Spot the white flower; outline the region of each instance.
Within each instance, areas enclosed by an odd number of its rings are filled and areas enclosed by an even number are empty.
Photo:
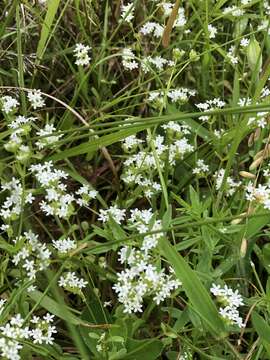
[[[149,56],[142,60],[142,69],[144,73],[146,73],[151,69],[151,65],[154,65],[158,71],[162,71],[164,69],[165,65],[172,66],[176,65],[175,64],[175,62],[170,60],[165,59],[160,56],[153,57]]]
[[[238,105],[242,107],[243,106],[247,106],[251,105],[252,101],[250,98],[240,98],[238,102]]]
[[[205,112],[210,111],[222,108],[227,104],[219,98],[213,98],[215,99],[208,100],[205,102],[196,104],[196,108],[197,106],[200,110]],[[203,121],[207,121],[209,118],[209,116],[208,116],[204,115],[206,116],[201,116],[199,119]]]
[[[40,149],[42,149],[46,147],[46,146],[50,146],[56,144],[58,141],[63,135],[64,134],[58,134],[53,135],[56,130],[56,129],[53,124],[46,124],[44,128],[45,129],[41,129],[36,133],[37,135],[43,137],[38,141],[36,142],[36,146]]]
[[[123,4],[121,7],[121,16],[124,21],[129,23],[133,20],[134,16],[134,5],[133,3],[129,3],[125,5]]]
[[[45,104],[45,102],[42,97],[41,90],[37,89],[36,89],[28,92],[27,97],[33,108],[35,111],[35,109],[43,107]]]
[[[75,241],[70,239],[71,238],[68,238],[64,239],[60,239],[56,241],[54,240],[52,241],[53,245],[57,250],[59,253],[64,254],[65,254],[72,250],[76,249],[77,245]]]
[[[203,174],[208,172],[209,170],[209,166],[205,164],[204,160],[200,159],[198,159],[196,165],[196,166],[192,171],[192,173],[197,175],[199,174]]]
[[[229,176],[227,176],[226,183],[226,195],[229,196],[233,195],[237,189],[241,184],[241,182],[237,182],[232,178]],[[216,190],[219,190],[221,187],[223,180],[225,172],[225,170],[223,169],[221,169],[216,172],[215,172],[214,176],[216,180]]]
[[[127,48],[124,48],[122,52],[122,63],[125,69],[128,70],[133,70],[137,68],[138,68],[138,64],[136,60],[135,61],[135,56],[131,49]]]
[[[238,62],[238,58],[235,54],[235,46],[231,46],[229,49],[228,54],[227,52],[227,57],[229,61],[232,65],[236,65]]]
[[[17,130],[24,125],[29,124],[30,124],[36,120],[36,118],[34,117],[28,117],[28,118],[24,116],[18,115],[20,116],[18,116],[8,124],[8,127],[13,129],[17,129]]]
[[[235,17],[238,17],[243,15],[244,14],[244,10],[237,7],[238,6],[232,5],[234,6],[227,7],[223,10],[223,14],[229,14]]]
[[[217,33],[217,28],[210,24],[208,26],[209,38],[212,39],[210,38],[215,38]]]
[[[228,306],[224,307],[226,308],[220,308],[219,311],[220,315],[225,319],[229,321],[230,323],[235,324],[239,327],[241,328],[245,326],[242,318],[240,317],[239,312],[236,308]]]
[[[77,43],[74,50],[74,55],[76,58],[75,64],[79,66],[86,66],[90,64],[91,59],[89,55],[89,51],[91,50],[91,47],[87,45],[86,46],[80,43]]]
[[[15,220],[20,214],[22,210],[24,202],[26,203],[30,203],[32,196],[31,192],[27,190],[23,190],[22,184],[21,184],[20,180],[16,179],[13,177],[11,181],[2,184],[1,189],[3,191],[9,191],[10,194],[6,198],[0,209],[0,214],[5,220],[10,219]]]
[[[218,301],[225,306],[219,308],[219,312],[221,316],[231,324],[235,324],[240,327],[244,327],[243,319],[241,318],[237,309],[240,306],[244,305],[243,299],[237,290],[234,291],[226,285],[223,288],[219,285],[213,284],[210,290],[213,295],[217,297]]]
[[[128,137],[126,137],[123,141],[123,149],[126,151],[132,150],[136,149],[139,145],[139,144],[143,143],[143,140],[137,138],[136,135],[132,135]]]
[[[155,38],[156,37],[159,38],[163,35],[164,29],[164,27],[158,23],[148,21],[150,22],[145,23],[141,29],[140,28],[140,32],[144,35],[148,35],[153,34]]]
[[[81,198],[77,199],[76,202],[81,206],[87,206],[91,200],[96,198],[98,194],[98,192],[90,187],[89,185],[82,185],[80,189],[76,191],[76,194],[81,196]]]
[[[85,280],[76,276],[75,272],[68,272],[63,275],[60,278],[58,282],[59,286],[65,288],[66,290],[75,291],[75,292],[82,289],[82,288],[86,287],[87,283]]]
[[[13,111],[19,106],[19,102],[14,98],[13,98],[10,96],[4,96],[0,98],[0,102],[2,106],[2,111],[8,114]]]
[[[247,38],[242,38],[240,42],[240,46],[244,47],[244,48],[248,46],[249,44],[249,39]]]
[[[174,26],[173,27],[179,28],[183,27],[186,23],[187,21],[185,17],[184,7],[183,9],[183,7],[179,7],[178,14],[174,23]]]
[[[115,222],[119,224],[125,219],[125,215],[126,211],[125,209],[120,209],[115,205],[112,206],[105,210],[101,209],[99,215],[98,220],[102,221],[103,222],[107,222],[110,218],[111,217]]]

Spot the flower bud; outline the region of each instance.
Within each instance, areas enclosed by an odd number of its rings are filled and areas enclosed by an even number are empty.
[[[252,162],[252,163],[249,168],[249,170],[253,170],[257,168],[263,161],[263,157],[259,157],[259,158]]]
[[[243,238],[242,241],[240,249],[240,254],[241,258],[244,258],[246,254],[247,250],[248,243],[246,238]]]
[[[244,171],[240,171],[239,174],[241,176],[245,178],[251,179],[255,179],[256,177],[256,175],[249,172]]]
[[[200,57],[195,50],[191,50],[189,54],[189,56],[190,60],[195,62],[200,60]]]
[[[252,71],[260,70],[262,65],[262,54],[260,46],[254,36],[252,36],[248,46],[247,47],[247,58],[249,66]]]

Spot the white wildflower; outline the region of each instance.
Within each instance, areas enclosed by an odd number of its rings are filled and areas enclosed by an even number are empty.
[[[33,108],[35,110],[44,106],[45,106],[45,102],[43,98],[42,97],[41,90],[37,89],[36,89],[28,92],[27,97]]]
[[[121,16],[124,21],[129,23],[133,20],[134,16],[134,4],[132,2],[125,5],[123,4],[121,7]]]
[[[91,50],[91,47],[87,45],[86,46],[80,43],[77,43],[73,52],[74,52],[74,55],[76,58],[75,64],[79,66],[86,66],[90,64],[91,59],[89,55],[89,51]]]

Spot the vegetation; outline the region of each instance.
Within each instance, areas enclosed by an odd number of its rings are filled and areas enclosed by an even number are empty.
[[[257,360],[270,358],[270,249],[269,245],[270,193],[270,102],[270,2],[266,0],[188,0],[184,1],[140,0],[3,0],[0,27],[0,182],[0,252],[0,353],[2,359],[133,360],[234,359]]]

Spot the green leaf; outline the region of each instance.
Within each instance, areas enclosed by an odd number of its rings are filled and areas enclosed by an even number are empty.
[[[263,211],[263,208],[256,213],[256,215],[258,215],[262,212],[262,216],[258,216],[248,219],[247,228],[245,233],[245,237],[248,239],[255,236],[255,235],[259,233],[259,232],[263,227],[269,223],[270,219],[270,214],[265,215],[265,211]]]
[[[268,355],[270,356],[270,327],[266,322],[259,314],[254,311],[253,312],[251,318],[252,319],[252,323],[257,333],[261,339],[264,347],[265,347],[266,350]]]
[[[29,295],[33,300],[37,302],[43,307],[51,313],[62,319],[71,323],[75,325],[81,325],[83,322],[78,318],[74,315],[69,312],[65,309],[62,307],[64,306],[59,304],[48,296],[46,294],[45,296],[39,291],[35,290],[35,291],[29,293]]]
[[[131,128],[123,130],[107,135],[105,135],[97,139],[89,141],[67,150],[59,152],[60,153],[55,154],[47,159],[54,161],[63,159],[95,151],[104,146],[107,146],[117,142],[127,137],[145,129],[150,125],[145,124],[143,125],[135,126]]]
[[[36,54],[37,59],[38,63],[42,58],[45,52],[46,48],[48,44],[47,40],[48,40],[50,34],[50,30],[57,12],[58,8],[60,4],[60,0],[49,0],[47,6],[47,10],[45,18],[42,26],[41,33]]]
[[[183,288],[187,295],[194,309],[204,321],[212,331],[215,335],[225,336],[224,330],[224,325],[212,300],[208,292],[205,288],[196,274],[190,267],[186,262],[182,256],[176,251],[166,238],[162,238],[160,242],[159,241],[159,246],[163,254],[163,255],[174,269],[177,277],[182,283]]]
[[[163,349],[163,344],[160,340],[153,338],[155,339],[137,340],[131,339],[127,339],[126,347],[127,349],[127,354],[121,359],[126,360],[137,360],[141,359],[154,360],[158,359],[158,358],[161,353]]]

